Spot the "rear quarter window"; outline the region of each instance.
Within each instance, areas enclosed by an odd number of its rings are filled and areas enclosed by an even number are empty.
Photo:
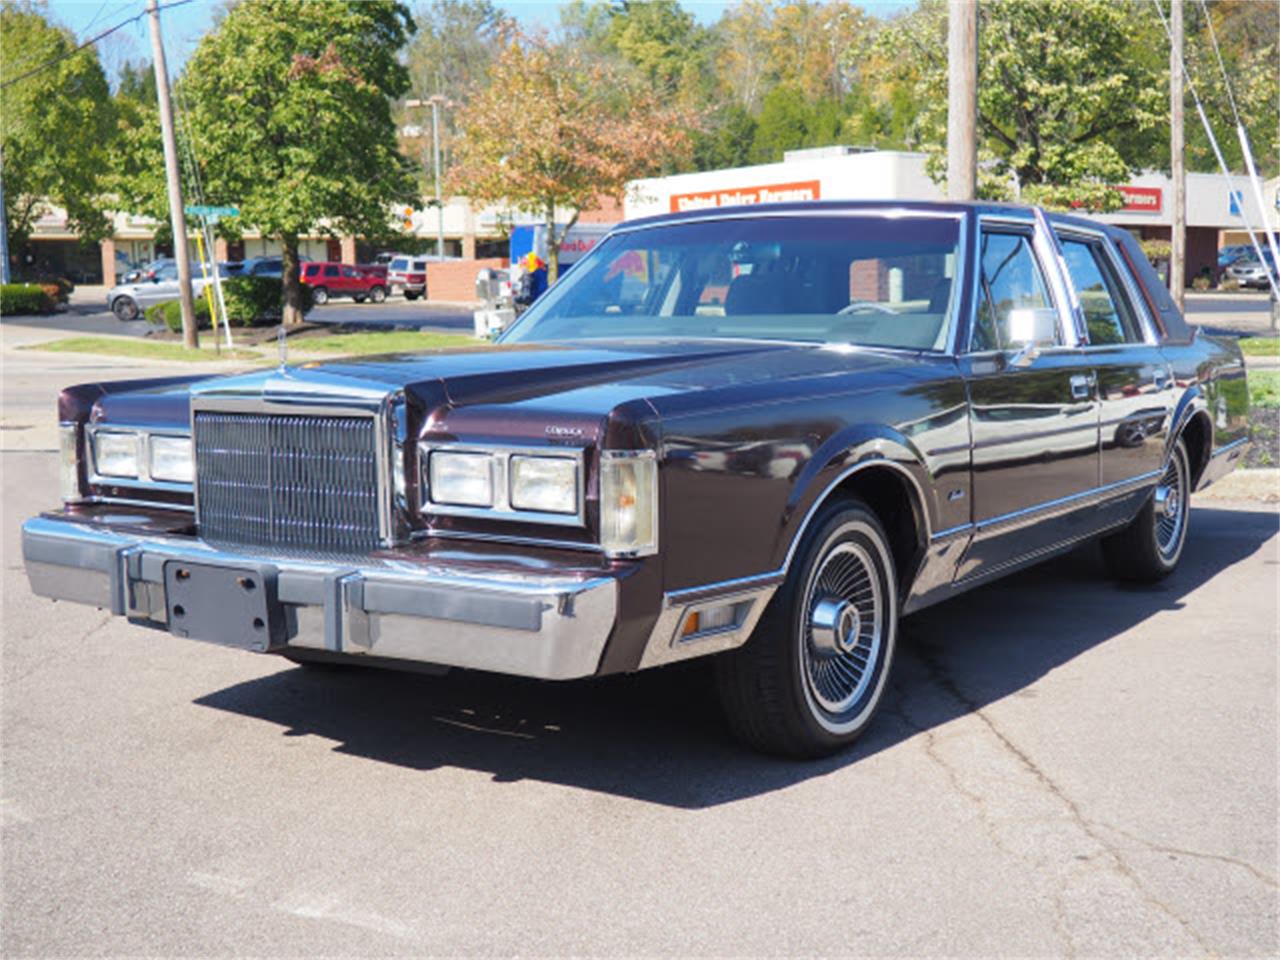
[[[397,271],[403,271],[408,269],[409,263],[407,259],[399,258],[391,260],[390,269]]]

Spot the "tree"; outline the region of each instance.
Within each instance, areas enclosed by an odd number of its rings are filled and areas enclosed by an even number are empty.
[[[1153,42],[1146,8],[1098,0],[1011,0],[980,5],[978,115],[981,196],[999,198],[1020,194],[1023,199],[1056,207],[1082,206],[1093,209],[1114,209],[1122,201],[1112,186],[1127,181],[1132,169],[1153,153],[1167,102],[1166,85],[1159,69],[1134,51]],[[916,99],[924,106],[917,119],[918,135],[930,156],[929,173],[940,182],[945,170],[946,112],[946,5],[940,0],[924,0],[919,9],[884,34],[888,53],[913,74]]]
[[[239,207],[242,221],[281,243],[283,253],[284,322],[289,325],[303,319],[298,260],[298,238],[312,232],[378,237],[390,234],[392,206],[416,200],[411,163],[398,152],[390,101],[406,92],[410,79],[398,56],[414,27],[408,8],[390,0],[257,0],[231,6],[217,28],[203,38],[189,61],[180,84],[179,102],[187,107],[206,203]]]
[[[92,46],[74,53],[77,44],[71,32],[50,23],[36,7],[26,3],[5,3],[0,9],[0,166],[11,252],[20,256],[27,245],[34,222],[54,204],[66,210],[69,226],[87,243],[109,235],[103,179],[114,119],[107,79]]]
[[[830,145],[837,142],[844,122],[844,111],[840,102],[830,97],[809,102],[791,82],[775,86],[764,98],[754,133],[750,154],[752,162],[762,163],[782,161],[786,149]]]
[[[456,146],[457,165],[451,174],[450,185],[477,201],[501,204],[543,216],[547,231],[549,280],[557,279],[559,244],[582,210],[604,195],[621,199],[627,181],[657,172],[664,163],[687,157],[696,116],[665,103],[662,97],[604,62],[590,61],[577,50],[513,33],[496,56],[488,87],[468,102],[458,116],[461,134]],[[570,218],[563,227],[556,220],[562,213]]]
[[[440,94],[452,103],[461,103],[483,85],[502,36],[513,25],[509,16],[489,0],[437,0],[420,8],[416,20],[417,30],[406,51],[412,98],[423,100]],[[415,155],[423,157],[431,146],[430,120],[421,107],[396,110],[403,129],[416,127],[422,133],[406,137],[406,147]],[[453,110],[440,111],[440,142],[442,167],[447,170],[453,163],[452,146],[458,128]]]

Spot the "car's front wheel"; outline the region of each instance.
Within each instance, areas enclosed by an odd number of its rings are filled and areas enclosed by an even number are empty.
[[[811,524],[788,575],[747,645],[717,660],[717,684],[729,724],[739,738],[764,751],[794,757],[821,757],[846,747],[867,729],[880,703],[892,662],[898,622],[896,577],[890,544],[876,515],[858,500],[839,500],[824,508]]]
[[[120,296],[113,301],[111,307],[113,313],[119,320],[127,322],[134,320],[139,316],[139,308],[136,302],[131,298],[127,296]]]
[[[1163,473],[1152,494],[1137,516],[1127,527],[1103,539],[1103,552],[1109,571],[1118,579],[1139,582],[1155,582],[1169,575],[1176,568],[1185,544],[1190,516],[1191,470],[1184,440],[1180,437],[1173,445]]]
[[[364,303],[367,298],[365,294],[353,294],[352,297],[353,301],[358,304]]]
[[[313,289],[313,303],[316,305],[323,305],[328,303],[329,299],[329,294],[326,288],[322,286],[318,286]]]

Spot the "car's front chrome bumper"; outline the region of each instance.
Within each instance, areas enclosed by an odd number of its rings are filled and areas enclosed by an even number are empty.
[[[302,648],[486,670],[547,679],[568,679],[595,674],[616,619],[618,583],[612,576],[559,576],[498,571],[482,574],[447,564],[343,563],[339,561],[269,558],[220,550],[192,538],[129,536],[70,518],[44,516],[27,521],[23,527],[23,552],[30,585],[37,595],[98,606],[137,621],[166,626],[165,564],[174,561],[228,568],[269,565],[275,578],[276,596],[287,615],[283,649]]]

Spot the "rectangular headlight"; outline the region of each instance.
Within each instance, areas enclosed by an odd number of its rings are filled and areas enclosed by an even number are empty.
[[[106,477],[135,478],[139,477],[139,435],[131,432],[96,432],[94,436],[94,465],[97,474]]]
[[[511,456],[509,463],[510,491],[510,504],[514,509],[550,513],[576,514],[578,510],[578,472],[576,459],[560,457],[521,456]]]
[[[436,451],[429,455],[429,495],[432,502],[467,506],[491,507],[494,499],[493,460],[491,454]]]
[[[194,482],[194,470],[191,439],[187,437],[165,436],[151,436],[150,441],[150,475],[153,480],[186,483]]]
[[[657,547],[657,460],[654,451],[621,452],[617,451],[601,451],[600,510],[601,544],[607,554],[618,556],[638,556],[654,553]]]
[[[82,493],[80,486],[78,446],[80,427],[79,423],[60,423],[59,430],[60,470],[59,475],[61,501],[65,503],[77,502],[81,497]]]

